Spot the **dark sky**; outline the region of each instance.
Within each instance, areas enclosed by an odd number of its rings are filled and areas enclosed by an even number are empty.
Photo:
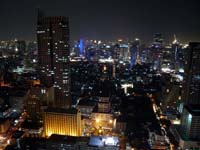
[[[71,39],[77,39],[81,37],[85,39],[115,39],[119,37],[126,38],[124,37],[133,38],[137,37],[146,42],[150,42],[152,39],[152,34],[158,32],[163,33],[166,39],[171,41],[174,33],[178,38],[184,42],[191,41],[200,41],[200,0],[0,0],[0,39],[11,39],[15,38],[24,39],[36,39],[35,29],[36,31],[36,17],[37,15],[36,8],[39,7],[45,11],[48,15],[62,15],[70,17],[70,27]]]

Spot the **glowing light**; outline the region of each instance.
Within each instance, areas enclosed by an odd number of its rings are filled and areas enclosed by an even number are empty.
[[[114,60],[110,58],[106,59],[99,59],[99,62],[103,63],[108,62],[108,63],[112,63]]]
[[[174,120],[173,119],[172,124],[179,125],[181,124],[181,121],[179,120]]]
[[[36,59],[33,59],[33,63],[36,63]]]
[[[190,113],[188,117],[191,121],[192,118],[192,115]]]
[[[101,121],[97,118],[96,121],[98,123]]]
[[[136,41],[139,41],[139,38],[135,38]]]
[[[79,44],[80,52],[80,56],[84,55],[83,54],[83,41],[84,40],[80,39]]]
[[[125,83],[126,84],[121,84],[122,90],[123,88],[126,95],[127,93],[127,91],[129,87],[132,88],[133,88],[133,84],[129,84]]]
[[[188,46],[190,45],[186,44],[182,47],[184,48],[188,48]]]
[[[103,42],[99,41],[98,40],[98,44],[101,44]]]
[[[7,143],[8,144],[10,144],[10,140],[8,138]]]
[[[115,142],[113,138],[112,137],[108,137],[105,141],[105,144],[108,145],[115,145]]]
[[[179,71],[180,73],[184,73],[184,69],[182,68],[180,68]]]
[[[47,134],[49,138],[52,134],[52,132],[49,132]]]
[[[122,39],[118,39],[118,42],[122,42],[124,40]]]
[[[16,46],[15,51],[18,52],[18,48]]]
[[[104,65],[103,67],[103,71],[104,73],[107,69],[106,65]]]

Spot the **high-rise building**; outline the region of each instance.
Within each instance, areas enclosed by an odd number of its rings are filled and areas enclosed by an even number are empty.
[[[47,137],[51,135],[52,134],[64,135],[75,136],[80,136],[82,135],[81,120],[81,115],[80,111],[74,108],[72,108],[66,109],[62,108],[48,107],[44,112],[44,133]]]
[[[185,82],[184,101],[186,105],[191,104],[200,104],[200,43],[196,43],[192,42],[194,43],[189,43],[189,47],[187,57],[188,55],[188,59],[186,61],[186,71],[185,69],[186,78]]]
[[[49,87],[52,86],[55,88],[55,98],[54,104],[55,106],[64,107],[70,106],[70,72],[69,55],[70,51],[69,38],[69,22],[67,17],[59,16],[51,17],[43,15],[39,12],[38,14],[37,31],[38,53],[38,61],[39,69],[41,77],[41,80],[43,84]]]
[[[186,105],[184,109],[182,121],[182,125],[184,130],[185,135],[191,139],[196,139],[200,140],[200,109],[198,108],[200,105]]]
[[[114,50],[113,53],[113,57],[116,61],[120,61],[129,62],[130,60],[130,49],[129,44],[128,44],[121,39],[119,39],[117,43],[114,45],[113,50]]]
[[[26,50],[26,42],[21,40],[20,42],[18,39],[17,43],[17,47],[18,51],[21,51],[19,52],[24,53]]]
[[[162,53],[163,51],[163,40],[164,42],[162,34],[158,33],[157,33],[153,35],[153,41],[149,49],[148,63],[152,63],[154,69],[160,70],[161,68]]]
[[[157,44],[161,44],[162,45],[164,40],[163,37],[164,36],[160,33],[155,33],[153,36],[153,42]]]
[[[132,66],[136,63],[136,59],[138,58],[140,54],[139,53],[139,49],[140,43],[139,39],[136,38],[134,42],[133,42],[131,47],[130,48],[131,62],[131,66]]]
[[[199,149],[200,147],[199,143],[200,139],[200,43],[194,42],[190,43],[189,42],[188,55],[187,53],[188,58],[186,61],[186,73],[185,71],[186,79],[184,85],[184,98],[183,96],[184,102],[184,107],[181,120],[181,124],[180,126],[176,128],[175,137],[177,137],[179,141],[179,146],[183,149]]]
[[[26,102],[26,106],[27,116],[28,120],[30,120],[34,122],[41,121],[39,120],[40,110],[40,101],[39,96],[38,98],[35,94],[34,96],[31,92],[31,95],[30,93]]]

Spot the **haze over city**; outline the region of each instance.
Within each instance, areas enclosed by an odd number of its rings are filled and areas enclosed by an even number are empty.
[[[58,15],[69,16],[70,20],[70,31],[71,39],[73,40],[81,38],[86,39],[100,39],[112,40],[120,38],[133,38],[137,37],[141,39],[143,43],[149,44],[152,39],[152,34],[157,33],[162,33],[167,41],[171,42],[173,39],[173,35],[176,34],[179,39],[184,42],[199,40],[200,28],[199,30],[200,22],[199,18],[200,14],[200,11],[198,7],[200,3],[198,0],[167,0],[163,1],[159,0],[152,0],[148,1],[144,0],[101,0],[86,0],[82,1],[78,0],[60,0],[56,1],[42,0],[31,0],[27,1],[23,0],[14,1],[10,0],[1,0],[0,19],[1,17],[0,39],[8,39],[15,38],[32,40],[37,38],[35,37],[36,27],[35,22],[37,19],[37,13],[36,9],[40,8],[50,15]]]

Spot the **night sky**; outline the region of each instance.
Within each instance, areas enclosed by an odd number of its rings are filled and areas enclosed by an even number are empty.
[[[200,41],[200,0],[0,0],[0,39],[3,40],[11,39],[15,38],[29,40],[36,39],[36,25],[37,15],[36,8],[41,8],[49,15],[60,15],[69,16],[70,20],[70,27],[71,39],[76,39],[80,38],[87,39],[107,39],[126,38],[124,37],[133,38],[138,37],[144,42],[151,42],[153,33],[159,32],[164,34],[166,41],[171,41],[175,33],[179,39],[184,42],[193,41]]]

